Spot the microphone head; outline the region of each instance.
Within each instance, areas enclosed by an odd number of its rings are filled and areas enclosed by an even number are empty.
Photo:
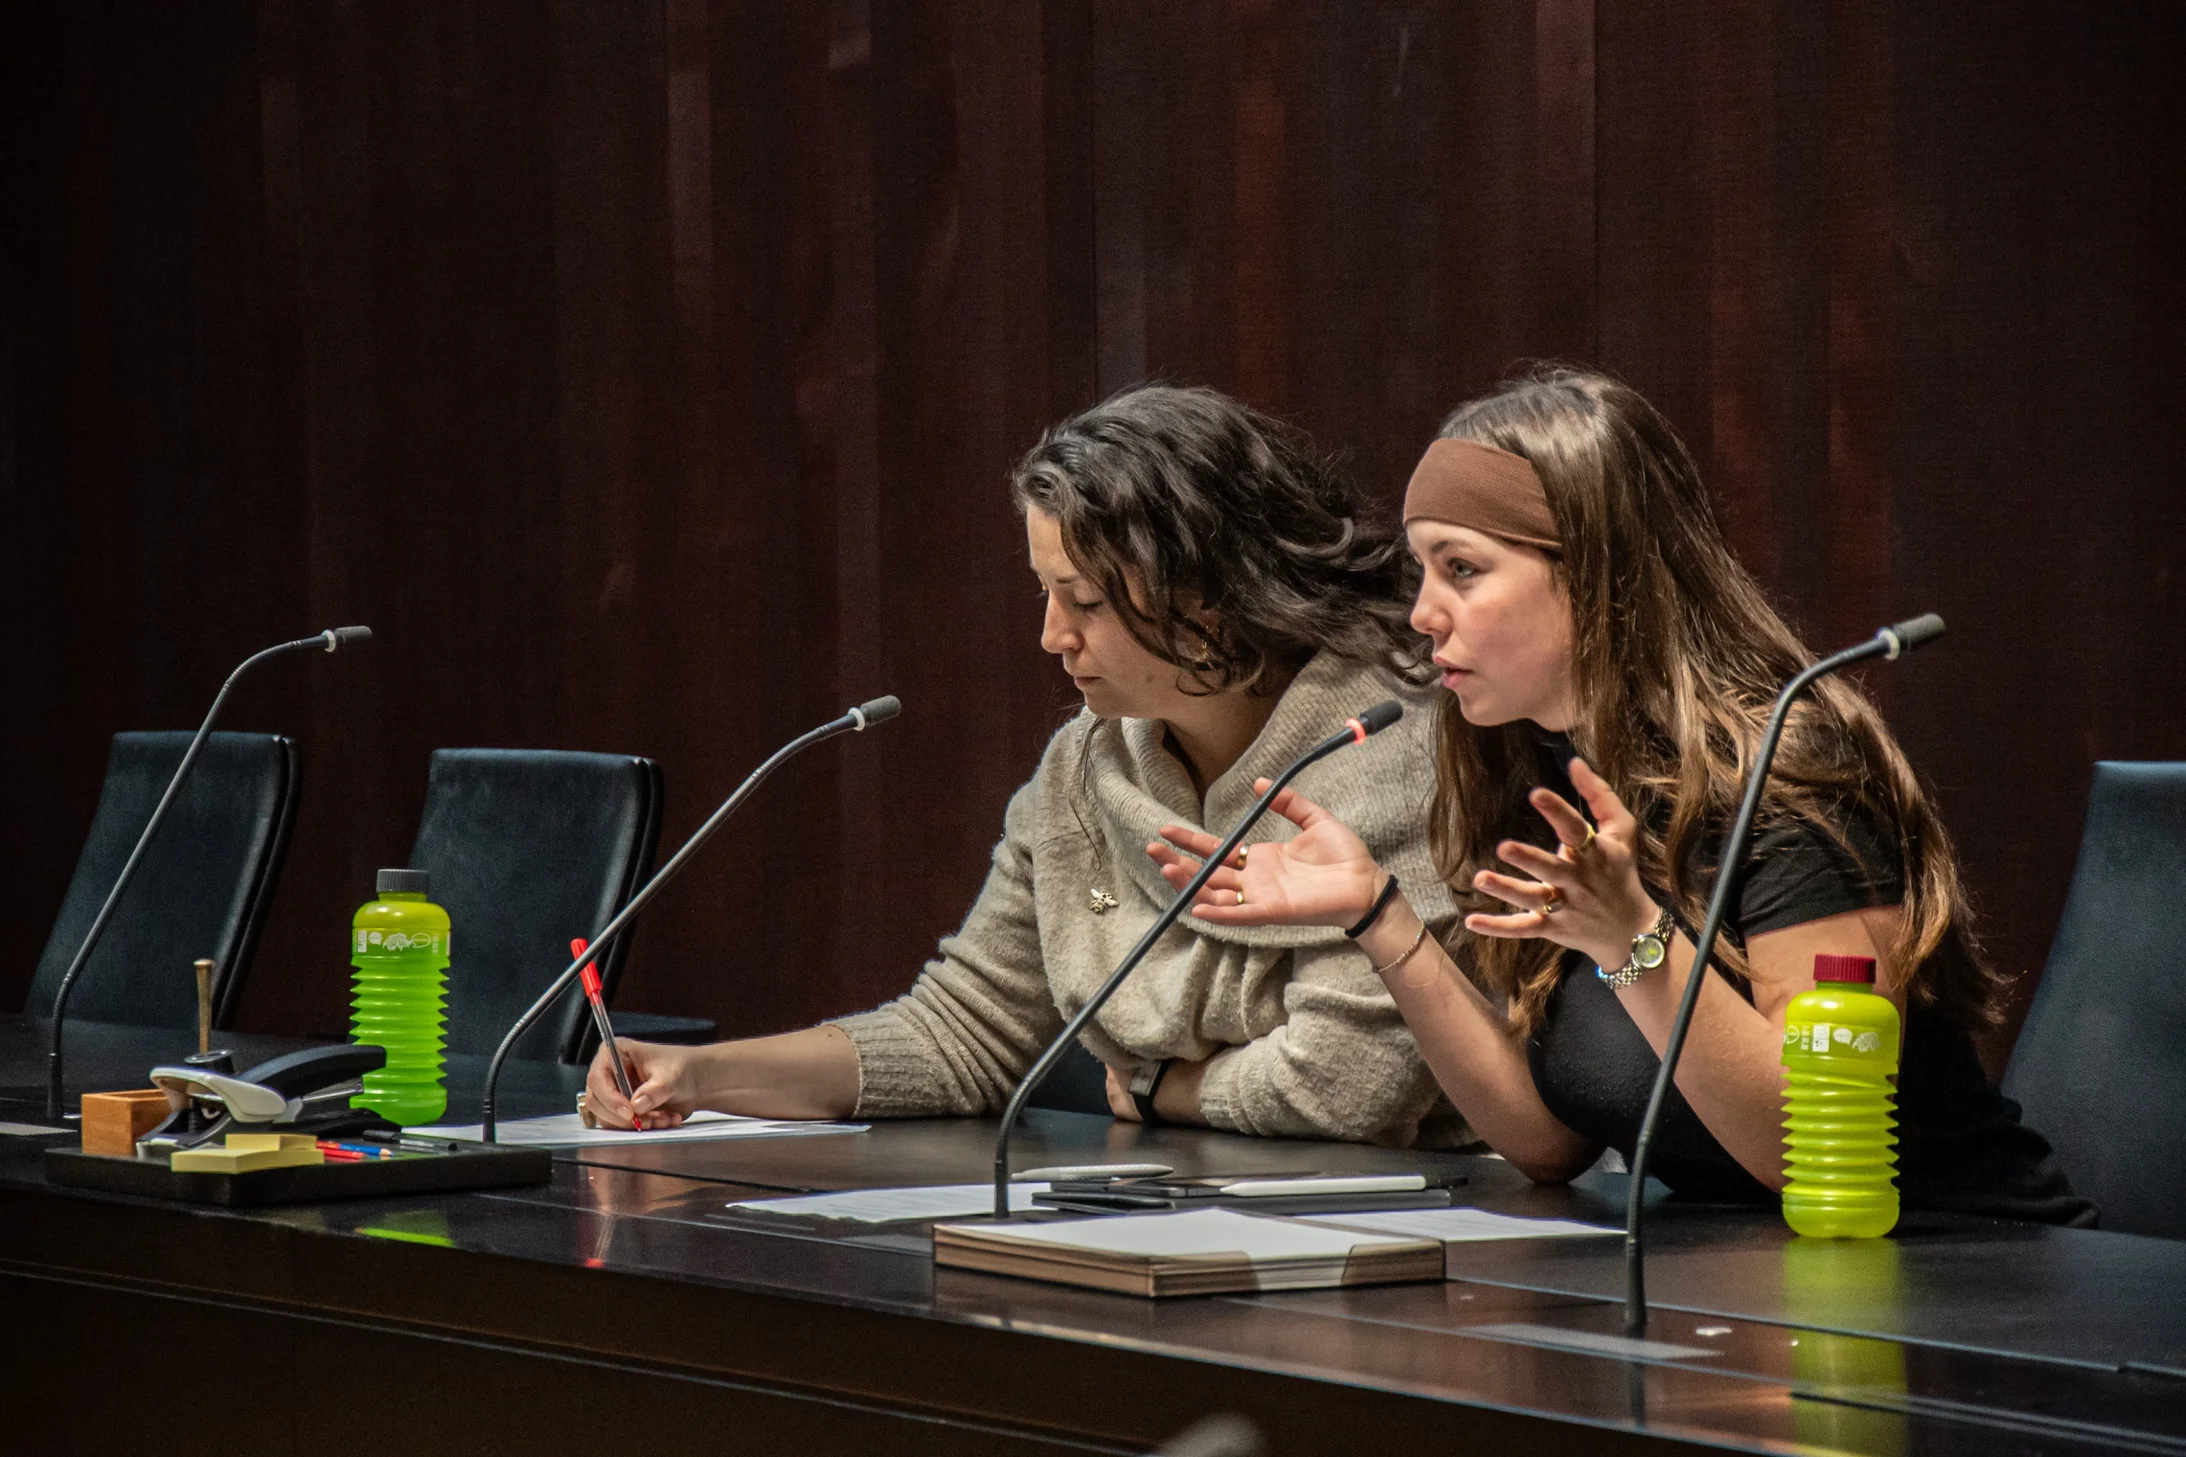
[[[887,721],[900,714],[902,707],[900,699],[893,695],[886,695],[864,703],[850,711],[851,716],[858,720],[856,727],[858,731]]]
[[[332,653],[343,647],[357,645],[369,640],[373,635],[371,629],[365,626],[348,626],[325,631],[321,636],[325,644],[325,652]]]
[[[1893,625],[1881,630],[1880,635],[1888,645],[1887,658],[1894,659],[1906,651],[1923,645],[1941,636],[1945,630],[1945,623],[1938,614],[1928,613]]]
[[[1393,725],[1403,717],[1402,705],[1393,699],[1371,707],[1359,714],[1355,720],[1362,737],[1376,733]]]

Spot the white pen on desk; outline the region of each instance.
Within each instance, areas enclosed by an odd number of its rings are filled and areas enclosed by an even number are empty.
[[[1085,1181],[1105,1179],[1119,1180],[1157,1177],[1174,1173],[1173,1166],[1153,1163],[1118,1163],[1056,1166],[1021,1170],[1010,1175],[1013,1182]]]
[[[1223,1195],[1242,1198],[1359,1194],[1420,1191],[1426,1188],[1425,1176],[1417,1174],[1387,1175],[1318,1175],[1288,1178],[1268,1178],[1239,1180],[1222,1185]]]

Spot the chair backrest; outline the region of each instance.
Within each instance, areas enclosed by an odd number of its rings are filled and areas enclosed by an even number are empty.
[[[294,741],[274,734],[212,733],[70,995],[69,1017],[147,1026],[194,1027],[198,1016],[193,962],[205,957],[215,961],[214,1024],[230,1026],[287,849],[300,789],[300,761]],[[31,983],[26,1012],[49,1015],[59,984],[188,747],[191,732],[124,732],[113,737],[103,791],[63,903]]]
[[[2071,892],[2035,1000],[2007,1069],[2003,1091],[2021,1103],[2027,1124],[2049,1138],[2074,1189],[2100,1206],[2102,1228],[2186,1239],[2186,763],[2097,763]]]
[[[446,1044],[451,1053],[491,1053],[514,1022],[570,960],[569,941],[602,927],[650,873],[661,820],[662,778],[654,761],[627,756],[547,750],[441,749],[431,755],[427,798],[408,865],[432,873],[432,897],[452,918]],[[573,1060],[583,1042],[587,1015],[581,992],[572,990],[516,1047],[512,1056],[535,1060]],[[599,966],[611,991],[628,951],[629,935],[623,935]]]

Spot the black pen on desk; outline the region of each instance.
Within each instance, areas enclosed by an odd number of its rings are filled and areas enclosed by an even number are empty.
[[[354,1136],[375,1143],[391,1145],[404,1150],[419,1152],[450,1153],[460,1151],[464,1145],[455,1141],[427,1139],[408,1135],[398,1131],[367,1129]]]
[[[581,973],[582,985],[604,1048],[608,1050],[610,1065],[618,1090],[630,1106],[634,1130],[645,1130],[645,1119],[634,1107],[634,1093],[621,1057],[604,999],[601,981],[595,963],[588,961]],[[588,944],[585,938],[573,938],[570,944],[573,956],[584,956]]]

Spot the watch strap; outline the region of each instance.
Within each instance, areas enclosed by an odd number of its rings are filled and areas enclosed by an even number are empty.
[[[1168,1122],[1155,1107],[1155,1099],[1160,1085],[1173,1064],[1174,1059],[1164,1059],[1140,1069],[1130,1082],[1129,1092],[1142,1124],[1158,1125]]]

